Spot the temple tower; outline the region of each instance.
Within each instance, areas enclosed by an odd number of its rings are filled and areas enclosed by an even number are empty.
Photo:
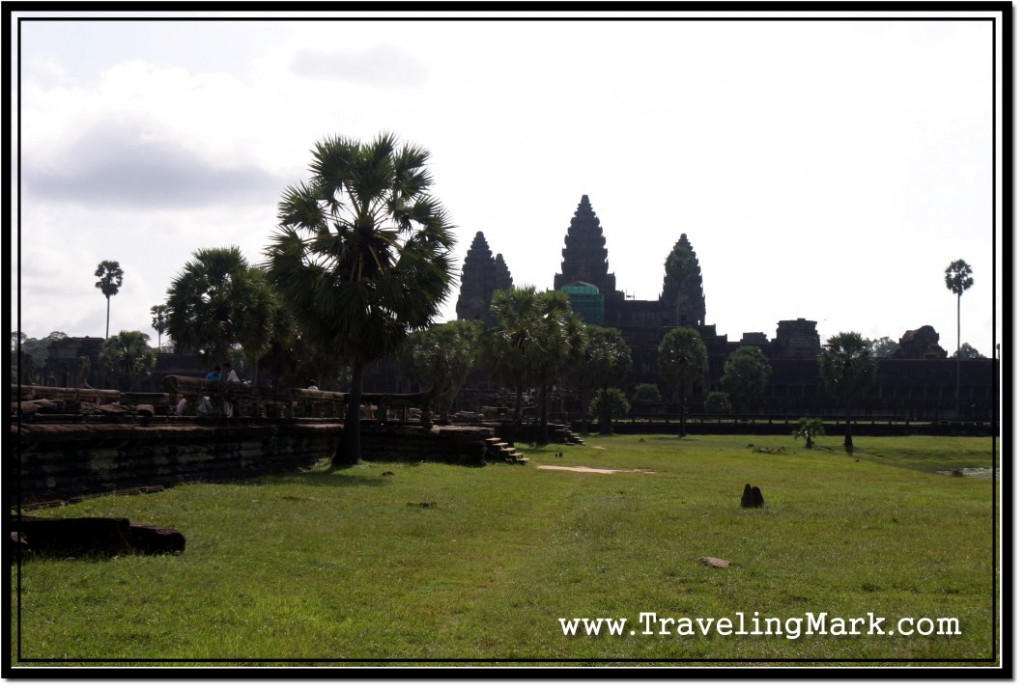
[[[478,231],[474,237],[462,268],[460,291],[456,307],[456,315],[458,319],[479,320],[491,327],[497,324],[490,310],[490,306],[494,291],[508,289],[512,284],[512,277],[501,255],[493,256],[483,233]]]
[[[565,246],[562,252],[563,259],[560,273],[555,275],[554,289],[558,290],[568,284],[580,282],[587,283],[597,287],[602,295],[610,298],[615,292],[615,275],[608,273],[607,251],[600,222],[593,210],[587,195],[583,195],[565,236]]]
[[[684,232],[665,261],[665,276],[661,300],[665,308],[671,315],[670,323],[675,326],[694,327],[703,326],[705,321],[705,300],[702,283],[702,277],[699,262],[686,234]]]
[[[502,254],[498,253],[495,257],[495,290],[507,290],[513,286],[513,280]]]

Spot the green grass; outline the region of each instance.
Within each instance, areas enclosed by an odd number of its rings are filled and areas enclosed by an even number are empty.
[[[352,469],[260,478],[245,482],[183,485],[155,495],[107,497],[40,512],[56,516],[110,515],[178,528],[188,539],[186,552],[174,556],[63,560],[33,559],[14,569],[13,660],[267,660],[467,660],[865,660],[987,660],[993,656],[993,521],[991,476],[958,478],[922,470],[991,466],[991,440],[962,438],[859,438],[853,455],[825,444],[809,451],[788,437],[591,436],[586,446],[528,449],[531,465],[467,468],[437,464],[364,463]],[[689,636],[639,634],[640,612],[672,617],[804,617],[807,611],[843,617],[958,617],[962,634],[958,636]],[[563,636],[559,617],[628,617],[627,636]],[[656,472],[600,475],[536,469],[537,464],[650,469]],[[739,508],[744,483],[760,486],[769,505],[760,511]],[[730,569],[712,569],[697,562],[702,555],[733,561]]]

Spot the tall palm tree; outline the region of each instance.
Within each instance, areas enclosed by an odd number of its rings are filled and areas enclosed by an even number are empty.
[[[560,291],[547,291],[539,295],[541,324],[537,332],[539,338],[528,353],[528,363],[530,382],[538,388],[540,394],[538,444],[545,445],[549,442],[548,418],[549,408],[549,389],[558,378],[567,373],[572,364],[579,358],[585,346],[584,324],[580,318],[572,312],[568,295]]]
[[[957,296],[957,335],[956,368],[955,401],[957,418],[960,413],[960,374],[961,322],[960,301],[963,293],[973,285],[972,269],[962,258],[950,263],[945,272],[945,286]]]
[[[696,380],[707,370],[708,364],[707,350],[699,334],[694,328],[678,327],[668,332],[663,338],[658,349],[658,365],[662,376],[680,393],[681,407],[679,437],[686,437],[687,394]]]
[[[349,362],[352,374],[344,429],[334,459],[334,465],[352,465],[359,461],[360,449],[359,429],[364,365],[397,352],[410,329],[427,327],[454,282],[452,227],[442,206],[427,193],[433,181],[425,168],[430,154],[420,147],[399,144],[396,136],[384,133],[368,143],[333,136],[315,144],[310,181],[286,188],[279,206],[279,226],[267,251],[270,276],[303,333],[318,343],[326,356]]]
[[[166,332],[167,328],[167,322],[169,314],[169,309],[166,304],[156,305],[151,307],[151,314],[152,318],[151,325],[158,335],[158,350],[162,345],[162,333]]]
[[[173,280],[167,294],[167,330],[179,351],[186,348],[195,349],[208,364],[220,363],[225,360],[233,347],[240,345],[254,359],[268,343],[272,332],[275,311],[274,296],[262,269],[250,265],[237,247],[196,250],[193,257]]]
[[[579,391],[584,432],[587,427],[590,403],[595,390],[602,390],[605,401],[609,399],[609,388],[617,385],[621,386],[624,378],[632,365],[631,350],[618,329],[591,324],[584,326],[585,345],[579,358],[571,365],[570,378]],[[601,408],[602,413],[599,420],[601,434],[611,434],[611,420],[607,407]]]
[[[109,338],[110,302],[110,298],[118,293],[123,281],[124,272],[117,261],[105,260],[99,263],[94,275],[100,279],[94,286],[101,290],[107,301],[107,309],[105,338]]]
[[[405,347],[406,362],[414,377],[427,387],[430,399],[424,412],[429,420],[429,408],[433,406],[438,414],[442,425],[448,424],[450,408],[474,365],[476,361],[476,342],[478,322],[455,320],[446,323],[431,325],[428,329],[414,332],[409,335]]]
[[[512,443],[517,439],[522,420],[523,395],[529,381],[529,352],[538,338],[537,332],[540,312],[539,295],[533,286],[519,287],[513,286],[507,290],[494,292],[491,309],[497,320],[499,326],[482,332],[478,339],[478,358],[489,377],[497,383],[515,391],[513,419]]]
[[[846,417],[846,429],[844,445],[849,451],[853,449],[851,408],[854,400],[864,394],[874,383],[877,372],[877,362],[873,354],[871,341],[854,332],[842,332],[830,338],[819,358],[820,372],[825,389],[828,393],[842,402]]]
[[[495,292],[491,307],[499,326],[482,333],[479,341],[481,362],[491,378],[503,385],[514,389],[516,394],[513,418],[513,442],[518,436],[522,415],[523,392],[527,386],[537,386],[540,396],[540,425],[538,443],[547,443],[547,389],[556,378],[567,370],[568,364],[578,356],[583,347],[582,322],[572,313],[567,295],[558,291],[538,292],[532,285]]]

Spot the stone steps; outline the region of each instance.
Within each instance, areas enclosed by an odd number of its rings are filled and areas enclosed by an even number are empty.
[[[529,460],[525,455],[517,451],[514,446],[505,442],[499,437],[492,437],[485,440],[486,445],[485,458],[488,462],[501,462],[513,464],[526,464]]]

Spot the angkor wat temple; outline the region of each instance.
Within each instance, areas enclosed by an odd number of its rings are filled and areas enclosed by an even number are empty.
[[[742,345],[760,347],[772,368],[772,376],[762,404],[763,413],[785,415],[826,415],[836,404],[827,397],[821,385],[817,359],[822,347],[815,320],[797,319],[779,321],[774,339],[761,332],[744,333],[737,342],[717,333],[715,325],[707,323],[700,262],[685,232],[663,259],[664,278],[661,295],[655,300],[632,300],[616,287],[615,274],[610,272],[604,232],[587,195],[583,195],[569,224],[562,253],[561,271],[554,276],[553,288],[567,293],[574,310],[585,322],[618,328],[632,350],[633,368],[622,387],[629,397],[637,384],[647,382],[664,385],[657,371],[657,348],[665,333],[677,326],[693,327],[701,334],[708,351],[709,369],[704,381],[693,388],[694,413],[707,392],[717,389],[728,356]],[[956,364],[938,344],[938,335],[930,325],[906,331],[895,354],[879,360],[879,372],[873,392],[858,404],[859,414],[927,419],[953,418],[956,414]],[[501,254],[493,256],[483,233],[478,232],[466,257],[456,312],[458,319],[480,319],[493,326],[495,321],[488,308],[494,291],[512,286],[512,278]],[[963,419],[982,421],[993,420],[996,361],[987,358],[960,360],[960,409]],[[670,398],[672,393],[663,389],[663,397]]]
[[[655,300],[633,300],[617,288],[615,274],[610,272],[604,232],[587,195],[582,197],[566,233],[560,272],[554,275],[553,287],[568,294],[573,309],[586,322],[619,328],[632,351],[633,368],[621,386],[631,399],[637,383],[658,384],[666,401],[673,399],[657,370],[657,349],[665,333],[677,326],[693,327],[701,334],[709,355],[709,371],[689,396],[691,413],[699,413],[705,394],[718,388],[727,357],[742,345],[760,347],[772,369],[772,376],[761,403],[761,413],[771,416],[834,415],[842,413],[822,388],[817,359],[822,347],[815,320],[797,319],[779,321],[774,338],[762,333],[743,333],[738,341],[718,334],[715,325],[707,323],[700,262],[687,234],[682,234],[673,247],[665,247],[664,260],[656,259],[664,271],[661,295]],[[857,406],[857,415],[926,420],[945,420],[957,418],[956,363],[938,344],[939,336],[930,325],[906,330],[895,353],[880,360],[875,388]],[[489,307],[494,292],[513,286],[513,277],[501,253],[494,256],[483,233],[476,233],[463,265],[456,314],[459,319],[477,319],[492,327],[497,326]],[[66,338],[52,343],[46,363],[25,364],[39,385],[103,387],[98,360],[102,338]],[[959,417],[968,421],[996,421],[998,360],[982,358],[960,360]],[[364,390],[385,393],[412,393],[418,388],[394,361],[381,361],[365,370]],[[162,378],[168,374],[203,376],[205,369],[196,355],[161,353],[145,389],[160,391]],[[478,375],[458,404],[474,410],[496,391]],[[485,398],[471,395],[475,384]]]

